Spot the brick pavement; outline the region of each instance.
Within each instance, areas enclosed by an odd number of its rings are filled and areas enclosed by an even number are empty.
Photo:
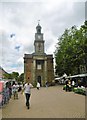
[[[39,90],[38,90],[35,88],[32,89],[31,92],[32,93],[30,101],[31,106],[29,110],[26,108],[25,103],[25,96],[19,93],[19,98],[18,100],[14,100],[13,97],[9,102],[9,104],[5,105],[2,110],[2,114],[3,118],[85,118],[85,96],[79,95],[72,92],[65,92],[62,88],[62,86],[56,86],[54,87],[42,88]]]

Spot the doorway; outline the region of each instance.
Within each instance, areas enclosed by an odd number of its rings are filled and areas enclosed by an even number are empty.
[[[40,84],[40,86],[42,86],[41,81],[41,76],[38,76],[37,78],[37,82],[41,83]]]

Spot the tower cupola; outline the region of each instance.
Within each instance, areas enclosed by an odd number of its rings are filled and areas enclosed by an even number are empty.
[[[38,34],[41,34],[41,27],[39,23],[38,24],[36,27],[36,30]]]

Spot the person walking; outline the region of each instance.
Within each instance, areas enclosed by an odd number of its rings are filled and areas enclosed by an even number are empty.
[[[30,101],[29,103],[31,92],[31,87],[33,87],[32,84],[31,85],[28,81],[24,86],[24,90],[26,101],[26,106],[28,110],[30,107]]]
[[[13,93],[14,99],[18,99],[18,87],[17,83],[14,83],[12,87],[12,91]]]
[[[68,89],[68,80],[67,78],[65,82],[66,86],[66,89],[65,89],[67,93]]]
[[[46,89],[48,86],[48,82],[46,80],[45,86],[46,84]]]
[[[37,82],[37,87],[38,91],[40,88],[40,84],[41,83]]]
[[[72,80],[72,90],[75,86],[75,82],[76,81]]]

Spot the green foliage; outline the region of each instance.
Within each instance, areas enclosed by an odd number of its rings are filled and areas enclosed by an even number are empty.
[[[12,75],[7,73],[4,74],[4,79],[12,79]]]
[[[86,90],[81,88],[76,88],[78,89],[74,88],[73,92],[77,93],[78,94],[86,95]]]
[[[9,74],[7,73],[4,74],[4,79],[14,79],[18,82],[24,82],[24,74],[23,72],[20,76],[18,72],[13,72]]]
[[[63,88],[63,90],[66,90],[66,85],[64,85]]]
[[[85,21],[84,25],[82,25],[78,30],[76,26],[71,27],[70,29],[66,29],[63,34],[58,40],[58,41],[55,53],[56,67],[55,66],[56,71],[56,75],[57,74],[60,76],[64,74],[65,72],[68,76],[70,74],[74,75],[72,74],[76,74],[80,73],[80,66],[85,66],[87,71],[87,62],[86,64],[87,58],[87,39],[85,35],[87,34],[87,21]]]
[[[19,73],[17,72],[12,72],[12,75],[11,73],[13,80],[14,78],[17,82],[18,81]]]
[[[13,72],[11,73],[7,74],[9,73],[4,74],[4,78],[7,79],[16,79],[14,80],[18,81],[19,73],[17,72]]]

